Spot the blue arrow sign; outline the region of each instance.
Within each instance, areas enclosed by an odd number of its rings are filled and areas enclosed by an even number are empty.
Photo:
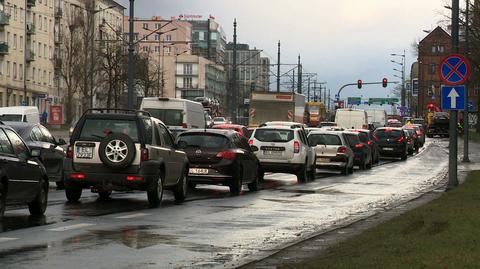
[[[463,85],[459,86],[442,86],[441,89],[441,108],[444,110],[464,110],[466,105],[465,94],[465,87],[466,86]]]

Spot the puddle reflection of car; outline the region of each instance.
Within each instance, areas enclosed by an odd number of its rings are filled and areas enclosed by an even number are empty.
[[[62,139],[56,140],[47,128],[37,123],[9,122],[4,122],[13,128],[22,138],[30,149],[36,149],[40,150],[40,161],[42,162],[46,169],[49,181],[56,182],[57,186],[59,187],[63,186],[63,162],[66,155],[65,150],[61,147],[67,143]]]
[[[241,191],[243,184],[248,184],[249,191],[257,191],[259,187],[258,170],[258,160],[248,144],[247,140],[237,132],[232,130],[192,130],[180,134],[177,140],[178,147],[186,152],[190,163],[189,176],[189,183],[190,187],[194,187],[198,184],[204,184],[223,185],[228,186],[232,195],[238,195]]]

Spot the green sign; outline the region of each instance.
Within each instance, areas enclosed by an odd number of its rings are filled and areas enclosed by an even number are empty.
[[[380,105],[387,104],[398,103],[399,101],[399,99],[397,98],[369,98],[368,104],[373,104]]]
[[[360,105],[361,103],[361,97],[348,97],[347,102],[348,105]]]

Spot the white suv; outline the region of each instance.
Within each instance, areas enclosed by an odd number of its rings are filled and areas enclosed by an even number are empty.
[[[308,144],[306,133],[302,125],[293,125],[289,126],[281,125],[277,126],[273,125],[267,125],[256,129],[253,133],[249,142],[252,148],[260,162],[261,169],[260,176],[262,179],[264,172],[270,172],[291,173],[297,175],[298,182],[306,182],[314,179],[315,173],[314,158],[314,151]]]
[[[343,135],[343,132],[339,131],[326,131],[322,130],[320,131],[313,131],[308,134],[308,139],[310,146],[314,147],[315,153],[315,164],[317,169],[325,169],[340,170],[345,175],[353,173],[354,163],[354,154]]]

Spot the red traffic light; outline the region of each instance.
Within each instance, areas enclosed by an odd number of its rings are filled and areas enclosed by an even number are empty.
[[[357,82],[357,86],[359,90],[360,89],[362,88],[362,80],[358,80]]]
[[[388,83],[388,82],[387,78],[383,78],[382,83],[382,85],[385,89],[387,87]]]

